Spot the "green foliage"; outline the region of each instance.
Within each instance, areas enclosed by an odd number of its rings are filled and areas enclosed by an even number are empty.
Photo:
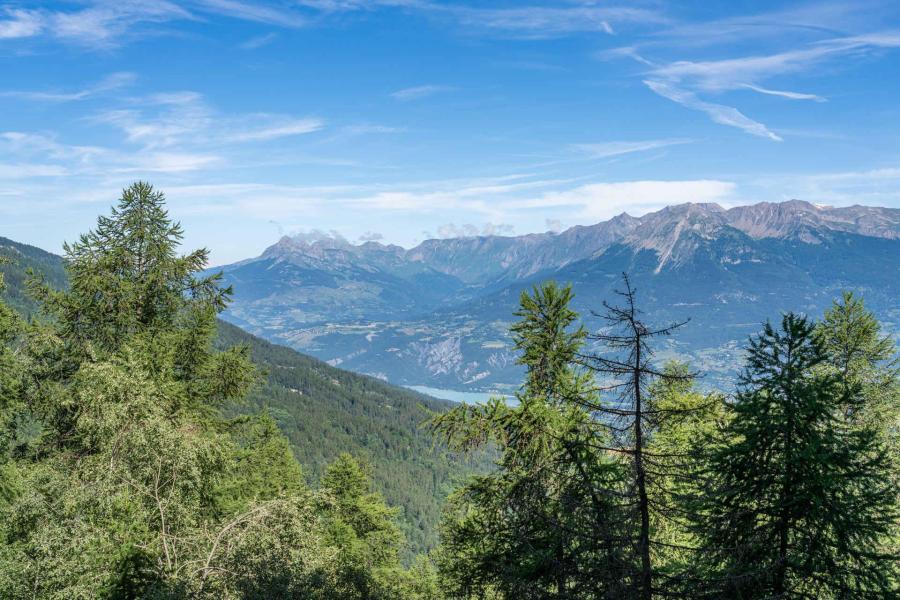
[[[315,485],[330,463],[346,450],[370,463],[375,487],[391,505],[403,509],[398,521],[407,541],[401,553],[404,563],[411,563],[417,553],[431,549],[437,544],[437,528],[441,507],[454,486],[469,473],[483,472],[490,468],[490,457],[483,453],[472,454],[466,462],[433,445],[432,439],[419,425],[430,413],[446,411],[452,403],[424,396],[371,378],[334,368],[323,362],[258,338],[222,321],[213,324],[201,310],[180,314],[179,319],[191,336],[181,336],[181,365],[196,369],[203,363],[208,377],[198,380],[196,384],[220,385],[229,380],[240,382],[248,364],[237,355],[248,352],[263,376],[240,400],[224,403],[224,415],[233,417],[266,411],[288,438],[291,450],[302,465],[307,482]],[[21,298],[24,314],[38,315],[40,305],[25,293],[27,269],[32,268],[49,287],[62,290],[68,286],[62,258],[27,246],[0,239],[0,254],[13,255],[15,262],[0,266],[0,272],[6,271],[10,285],[0,297]],[[210,333],[216,336],[215,347],[228,354],[217,353],[200,362],[189,357],[191,347],[206,352],[193,341]],[[33,353],[39,340],[48,350],[62,341],[49,330],[32,330]],[[20,425],[19,437],[29,434],[30,418]],[[197,395],[222,397],[210,390]],[[154,355],[162,351],[165,345],[153,349]],[[47,372],[34,377],[46,379]]]
[[[582,330],[568,331],[577,315],[568,308],[572,290],[551,283],[522,296],[519,322],[511,329],[528,375],[515,408],[495,399],[484,406],[462,406],[434,419],[431,426],[453,446],[465,450],[493,442],[501,451],[497,472],[474,478],[452,498],[442,527],[443,545],[437,562],[450,597],[549,598],[601,598],[618,592],[623,584],[621,553],[608,543],[617,527],[617,510],[609,498],[594,493],[621,477],[621,465],[591,446],[590,416],[581,406],[592,393],[589,377],[577,373],[572,365],[585,334]]]
[[[705,540],[719,584],[717,593],[744,598],[882,598],[898,592],[891,588],[891,572],[896,569],[895,558],[884,552],[886,540],[897,523],[896,489],[885,475],[894,470],[875,431],[865,426],[848,427],[840,418],[846,386],[840,379],[819,370],[828,356],[810,321],[793,314],[785,314],[779,330],[768,324],[750,344],[748,362],[737,401],[729,406],[734,415],[711,454],[711,488],[698,529]]]
[[[329,465],[343,453],[348,452],[370,465],[375,487],[391,505],[402,509],[398,521],[407,543],[401,554],[404,563],[410,564],[417,553],[429,551],[437,545],[437,526],[443,504],[456,485],[469,475],[490,470],[491,452],[474,452],[465,460],[441,446],[435,447],[433,437],[420,426],[430,414],[446,412],[453,404],[389,385],[379,380],[334,368],[321,361],[252,336],[232,325],[220,321],[217,347],[250,346],[252,360],[265,371],[265,378],[241,402],[228,405],[225,412],[231,416],[267,410],[287,438],[310,483],[314,484],[320,480]]]
[[[654,562],[662,575],[660,588],[671,596],[691,597],[696,591],[698,567],[702,562],[697,549],[703,542],[691,529],[691,517],[697,501],[704,493],[703,478],[705,442],[712,436],[717,435],[728,419],[723,398],[717,394],[702,394],[689,376],[689,367],[684,363],[674,361],[665,365],[664,372],[668,376],[652,383],[648,388],[647,452],[651,473],[649,494],[654,509],[651,513],[650,527]]]
[[[900,426],[900,358],[895,356],[896,350],[893,340],[881,332],[881,327],[874,315],[866,309],[863,299],[850,292],[845,292],[825,314],[824,318],[816,327],[815,333],[823,348],[826,357],[823,365],[826,371],[838,378],[844,394],[843,418],[849,422],[872,426],[890,437],[895,450]]]
[[[212,277],[197,277],[207,258],[204,250],[178,257],[181,228],[167,219],[161,194],[140,182],[127,189],[111,217],[100,217],[97,228],[67,248],[68,290],[57,290],[39,280],[30,285],[49,321],[24,326],[0,303],[0,406],[2,410],[0,524],[0,598],[32,598],[404,598],[413,587],[398,558],[401,539],[391,509],[369,491],[370,479],[339,461],[332,473],[353,482],[353,486],[327,485],[319,494],[308,490],[287,441],[268,414],[225,419],[219,408],[238,402],[258,379],[246,345],[215,351],[216,316],[229,296]],[[20,436],[19,423],[33,423],[32,435]]]

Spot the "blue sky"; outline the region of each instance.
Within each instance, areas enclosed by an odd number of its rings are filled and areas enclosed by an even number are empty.
[[[186,226],[188,247],[208,246],[217,264],[254,256],[284,233],[329,232],[352,241],[377,240],[410,246],[426,238],[484,233],[521,234],[601,221],[625,210],[635,216],[674,202],[699,201],[729,205],[796,198],[832,205],[865,204],[900,207],[900,2],[864,0],[816,3],[523,1],[441,2],[434,0],[288,0],[250,3],[239,0],[88,0],[65,2],[14,2],[0,3],[0,234],[55,251],[93,224],[131,180],[147,179],[167,193],[171,214]]]

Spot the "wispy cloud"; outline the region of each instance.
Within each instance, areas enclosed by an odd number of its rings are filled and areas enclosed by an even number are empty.
[[[668,18],[656,10],[626,4],[599,6],[591,2],[578,2],[568,6],[546,6],[539,3],[508,6],[495,6],[437,2],[425,0],[298,0],[301,5],[327,14],[354,11],[369,11],[381,8],[404,8],[447,20],[471,34],[488,34],[513,38],[536,39],[554,38],[577,33],[592,33],[615,34],[617,26],[660,24],[668,23]]]
[[[62,166],[50,164],[30,163],[22,163],[8,164],[0,163],[0,180],[8,180],[38,178],[49,177],[62,177],[68,175],[69,171]]]
[[[236,0],[194,0],[200,9],[238,19],[291,28],[296,28],[305,25],[306,21],[300,14],[287,9],[264,4],[259,2],[243,2]]]
[[[825,102],[827,99],[818,95],[805,93],[769,89],[754,85],[746,84],[743,87],[762,94],[777,96],[795,100],[810,100],[818,102]]]
[[[142,99],[134,99],[129,107],[109,109],[93,117],[93,121],[110,125],[119,129],[124,133],[128,142],[139,144],[146,149],[168,148],[176,145],[192,147],[204,146],[217,147],[224,145],[266,141],[312,133],[324,129],[325,123],[322,119],[309,117],[303,118],[261,113],[237,115],[222,114],[210,106],[201,94],[191,91],[154,94]]]
[[[306,119],[295,119],[257,129],[252,129],[241,131],[227,137],[229,140],[238,142],[259,141],[265,141],[283,137],[299,135],[310,133],[323,129],[325,125],[323,121],[319,119],[308,118]]]
[[[113,45],[124,35],[140,24],[156,24],[193,18],[190,12],[174,3],[163,0],[148,2],[140,0],[125,0],[117,3],[99,1],[84,9],[68,12],[59,11],[42,13],[46,31],[58,39],[92,47],[105,47]]]
[[[611,217],[624,211],[640,214],[672,204],[688,202],[723,202],[728,200],[737,188],[733,182],[717,180],[638,180],[635,181],[591,183],[560,191],[552,191],[536,197],[513,201],[508,204],[509,208],[529,209],[567,208],[580,220],[597,221]]]
[[[581,2],[561,6],[523,5],[503,7],[469,6],[431,3],[419,6],[450,18],[469,33],[490,33],[507,37],[531,39],[546,39],[581,33],[598,33],[614,35],[620,27],[659,25],[670,21],[667,16],[658,10],[626,4],[616,5],[598,5],[592,2]]]
[[[782,141],[782,138],[770,130],[763,124],[748,117],[735,108],[728,106],[700,100],[693,92],[677,88],[661,81],[645,80],[644,83],[653,91],[661,96],[688,108],[704,112],[715,122],[720,124],[738,128],[750,134],[770,139],[774,141]]]
[[[147,27],[186,21],[199,21],[215,15],[285,28],[299,28],[307,23],[300,11],[285,4],[271,4],[233,0],[183,0],[179,2],[168,0],[86,0],[69,8],[58,7],[26,10],[9,8],[0,10],[0,39],[31,38],[42,36],[92,49],[105,49],[117,46],[129,38],[147,31]]]
[[[142,173],[146,172],[157,173],[179,173],[204,169],[214,166],[223,160],[220,156],[209,154],[199,154],[179,152],[158,152],[154,153],[140,153],[134,161],[129,164],[116,168],[114,172],[125,173]]]
[[[451,91],[456,88],[444,85],[422,85],[398,90],[389,95],[397,100],[404,102],[418,100],[440,93]]]
[[[884,50],[900,47],[900,29],[878,30],[856,35],[836,34],[849,28],[865,29],[878,26],[882,4],[875,2],[865,3],[825,2],[753,15],[698,22],[675,22],[628,45],[600,52],[598,58],[628,57],[646,68],[640,75],[649,89],[661,96],[691,109],[706,113],[714,122],[738,128],[750,134],[777,141],[781,139],[764,124],[746,115],[734,106],[704,98],[708,94],[722,95],[728,92],[747,90],[768,96],[797,101],[825,102],[826,98],[819,94],[769,86],[767,81],[792,75],[815,73],[827,62],[855,61],[874,56]],[[741,48],[750,43],[757,47],[776,44],[780,51],[706,60],[657,60],[653,54],[694,51],[712,45]]]
[[[0,21],[0,39],[6,39],[25,38],[34,36],[40,33],[44,24],[40,14],[36,11],[32,11],[20,9],[6,8],[2,10],[5,18]]]
[[[692,141],[688,139],[661,139],[657,140],[629,141],[615,141],[598,143],[582,144],[577,144],[573,145],[574,149],[593,158],[601,159],[639,152],[643,152],[672,146],[686,144]]]
[[[136,78],[135,74],[128,72],[118,72],[110,75],[95,84],[76,91],[66,92],[36,91],[0,91],[0,97],[9,97],[18,98],[30,101],[47,102],[67,102],[83,100],[96,95],[122,88],[134,82]]]
[[[278,34],[274,32],[270,32],[270,33],[259,36],[252,37],[239,45],[240,48],[246,50],[254,50],[265,46],[273,42],[278,36]]]

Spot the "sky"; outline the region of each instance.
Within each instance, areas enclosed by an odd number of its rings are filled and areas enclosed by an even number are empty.
[[[378,241],[410,247],[427,238],[485,234],[518,235],[598,222],[624,212],[637,216],[676,202],[716,202],[724,206],[797,198],[827,205],[865,204],[900,208],[900,1],[857,0],[809,3],[707,0],[703,2],[558,0],[481,1],[393,0],[74,0],[65,2],[0,0],[0,235],[57,252],[107,212],[130,182],[144,179],[166,193],[170,214],[186,228],[185,249],[209,247],[215,265],[255,256],[284,234],[334,235],[353,242]]]

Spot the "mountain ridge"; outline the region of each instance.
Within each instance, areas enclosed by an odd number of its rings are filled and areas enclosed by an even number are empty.
[[[843,289],[860,290],[888,322],[900,318],[900,209],[858,206],[834,208],[796,200],[725,208],[717,204],[685,203],[635,217],[623,213],[603,223],[523,236],[478,236],[426,241],[410,250],[372,242],[356,246],[344,240],[281,241],[258,258],[222,268],[227,281],[239,283],[237,299],[225,317],[257,334],[307,352],[331,363],[397,383],[470,391],[512,391],[521,375],[512,358],[507,332],[520,291],[546,278],[575,284],[576,306],[593,328],[590,311],[610,296],[621,273],[627,270],[644,291],[650,317],[694,317],[692,324],[666,352],[710,368],[713,379],[728,380],[726,358],[739,365],[737,353],[747,334],[782,310],[802,310],[817,315]],[[254,298],[241,296],[240,289],[254,288]]]

